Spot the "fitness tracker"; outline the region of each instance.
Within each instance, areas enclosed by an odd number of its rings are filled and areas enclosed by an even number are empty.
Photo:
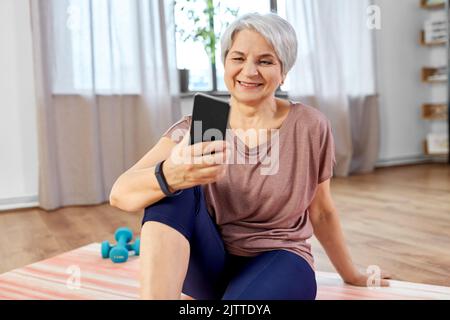
[[[155,170],[155,175],[162,191],[166,196],[170,197],[178,195],[182,192],[182,190],[172,193],[170,192],[169,187],[163,173],[163,165],[164,161],[161,161],[156,165]]]

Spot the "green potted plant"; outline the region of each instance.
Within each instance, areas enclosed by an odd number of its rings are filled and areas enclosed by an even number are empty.
[[[179,5],[181,12],[185,13],[187,18],[192,23],[192,29],[187,30],[176,24],[176,31],[184,42],[191,40],[195,42],[200,41],[202,43],[210,61],[212,73],[213,86],[213,90],[217,90],[216,61],[216,45],[220,40],[221,33],[229,24],[232,18],[236,17],[239,13],[239,9],[234,9],[227,7],[221,7],[221,1],[207,0],[175,0],[175,6]],[[214,16],[220,13],[221,15],[221,24],[220,28],[216,28],[214,21]],[[180,70],[180,78],[189,79],[188,70]],[[204,5],[203,11],[199,11],[198,8]],[[186,89],[186,84],[183,85]]]

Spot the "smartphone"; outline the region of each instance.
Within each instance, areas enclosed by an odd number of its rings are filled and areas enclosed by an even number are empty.
[[[194,98],[192,117],[192,121],[190,129],[190,145],[200,142],[220,140],[226,140],[226,130],[228,125],[228,121],[230,109],[230,106],[228,102],[215,97],[200,93],[195,93]]]

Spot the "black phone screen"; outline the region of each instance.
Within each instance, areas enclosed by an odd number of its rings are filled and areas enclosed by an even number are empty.
[[[194,97],[191,128],[190,129],[190,145],[200,142],[220,140],[226,140],[226,129],[227,129],[230,106],[228,102],[214,97],[199,93],[196,93]]]

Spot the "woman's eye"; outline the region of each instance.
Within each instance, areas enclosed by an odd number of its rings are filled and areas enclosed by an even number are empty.
[[[245,59],[241,58],[234,58],[232,60],[238,61],[242,61]]]
[[[260,61],[261,64],[264,64],[269,65],[273,63],[270,61]]]

